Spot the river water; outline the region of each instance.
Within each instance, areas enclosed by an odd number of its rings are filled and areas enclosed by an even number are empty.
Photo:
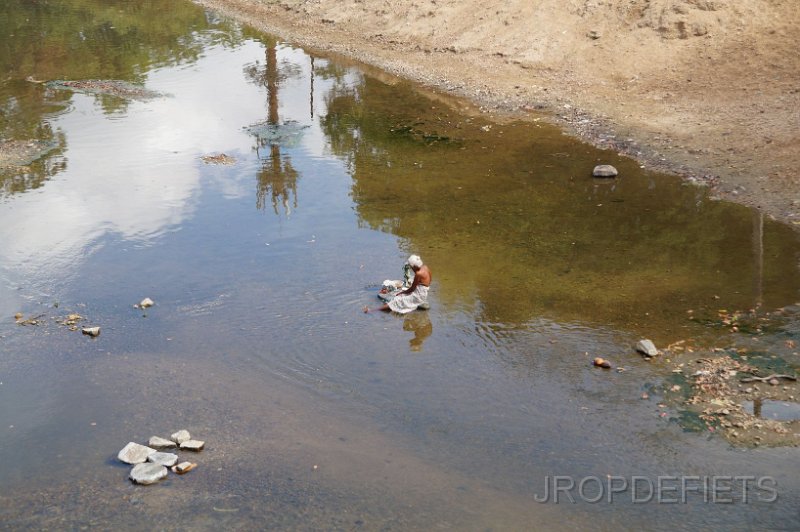
[[[672,366],[663,359],[645,363],[630,347],[644,336],[661,346],[688,339],[706,348],[759,343],[762,349],[798,367],[789,340],[797,338],[800,240],[793,231],[741,206],[712,201],[705,190],[641,168],[633,161],[579,143],[534,117],[524,123],[502,121],[460,102],[338,58],[322,57],[222,18],[188,2],[71,0],[40,2],[9,0],[0,7],[0,138],[48,145],[44,157],[0,172],[0,521],[4,528],[317,529],[695,529],[796,529],[800,524],[798,448],[742,448],[682,423],[679,410],[640,397],[667,379]],[[149,487],[132,486],[115,454],[127,443],[183,429],[208,443],[193,472]],[[419,253],[434,273],[430,310],[403,315],[362,313],[384,278],[400,278],[409,253]],[[714,320],[720,309],[737,310],[786,308],[781,323],[766,331],[732,333]],[[127,98],[35,81],[119,79],[156,93]],[[60,323],[72,312],[84,317],[77,325],[102,327],[95,339]],[[611,163],[621,171],[615,180],[591,179],[591,167]],[[589,365],[593,356],[610,358],[626,372],[601,371]],[[132,306],[146,296],[157,303],[145,311]],[[695,478],[733,489],[697,488]],[[16,312],[38,324],[16,325]],[[226,154],[228,165],[207,158]],[[655,497],[646,487],[664,487]]]

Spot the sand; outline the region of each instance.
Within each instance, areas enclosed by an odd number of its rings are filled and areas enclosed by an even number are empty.
[[[499,117],[524,118],[542,115],[591,143],[631,155],[649,168],[668,171],[710,186],[715,196],[759,208],[767,215],[800,228],[800,177],[796,171],[800,158],[800,56],[797,52],[800,12],[794,0],[631,0],[624,2],[585,0],[417,0],[407,2],[376,0],[196,0],[285,40],[320,52],[340,54],[449,93],[468,98]]]

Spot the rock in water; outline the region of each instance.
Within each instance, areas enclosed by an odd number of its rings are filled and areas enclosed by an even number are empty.
[[[188,440],[180,443],[180,449],[184,450],[188,450],[197,452],[201,451],[204,447],[205,443],[204,441],[194,440]]]
[[[652,341],[648,339],[643,339],[636,343],[635,350],[649,357],[654,357],[659,355],[659,352],[656,348]]]
[[[100,332],[100,327],[86,327],[82,329],[82,333],[86,335],[88,335],[92,337],[96,337],[99,336]]]
[[[195,468],[198,464],[185,461],[171,468],[174,473],[179,474],[184,474]]]
[[[180,430],[170,435],[170,439],[179,445],[186,441],[191,440],[191,434],[186,430]]]
[[[133,464],[140,464],[145,462],[149,455],[158,452],[154,449],[134,442],[129,442],[118,454],[118,459],[124,463]]]
[[[167,468],[161,465],[153,463],[142,463],[134,466],[129,475],[129,478],[135,483],[145,485],[152,484],[167,476],[168,473]]]
[[[139,307],[143,309],[148,308],[154,305],[154,303],[152,299],[149,298],[145,298],[139,303]]]
[[[149,446],[156,449],[173,448],[177,447],[177,443],[171,440],[170,440],[156,436],[153,436],[149,439],[148,444]]]
[[[178,460],[178,456],[172,453],[156,452],[147,457],[148,462],[156,464],[167,467],[170,467],[176,464]]]
[[[613,166],[609,165],[598,165],[594,167],[592,175],[595,177],[617,177],[618,173],[617,169]]]

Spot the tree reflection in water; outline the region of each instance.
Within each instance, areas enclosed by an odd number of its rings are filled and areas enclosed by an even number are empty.
[[[298,172],[293,166],[289,157],[281,154],[280,145],[276,140],[258,137],[256,150],[269,147],[269,155],[262,159],[262,165],[257,175],[256,205],[258,210],[263,210],[266,206],[267,197],[269,195],[275,214],[279,214],[277,205],[282,204],[287,216],[291,214],[291,210],[297,208],[297,184]],[[273,127],[280,127],[278,91],[281,79],[277,59],[277,41],[271,38],[266,41],[266,62],[263,67],[258,63],[245,67],[245,75],[255,83],[264,85],[268,93],[267,105],[268,109],[267,124]]]

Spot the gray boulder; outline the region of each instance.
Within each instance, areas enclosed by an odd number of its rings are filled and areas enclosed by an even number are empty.
[[[167,468],[161,465],[153,463],[142,463],[134,466],[129,475],[129,477],[134,483],[138,484],[147,485],[152,484],[167,476],[168,473]]]
[[[133,464],[140,464],[145,462],[149,455],[158,452],[154,449],[134,442],[129,442],[118,454],[118,459],[124,463]]]
[[[641,353],[648,357],[654,357],[659,355],[659,352],[651,340],[647,339],[643,339],[638,341],[635,347],[636,351]]]
[[[160,465],[167,467],[170,467],[176,464],[178,460],[178,455],[171,453],[157,452],[149,455],[147,458],[148,462]]]
[[[173,448],[177,447],[177,443],[171,440],[170,440],[156,436],[152,436],[149,440],[148,445],[151,447],[156,449]]]
[[[191,439],[191,434],[186,430],[180,430],[170,435],[170,439],[179,445],[182,443]]]
[[[201,451],[204,447],[205,443],[204,441],[194,440],[187,440],[180,444],[180,449],[184,450],[188,450],[197,452]]]

